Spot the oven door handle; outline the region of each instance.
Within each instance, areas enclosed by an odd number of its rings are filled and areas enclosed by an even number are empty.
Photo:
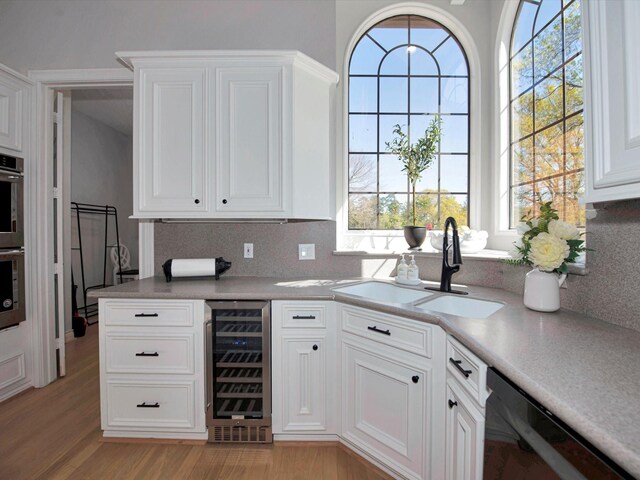
[[[0,250],[0,256],[22,256],[24,255],[24,251],[20,249],[15,249],[13,250]]]

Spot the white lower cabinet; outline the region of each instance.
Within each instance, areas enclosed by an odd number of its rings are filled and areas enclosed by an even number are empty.
[[[435,479],[444,477],[444,426],[445,368],[444,363],[445,333],[437,326],[349,306],[341,306],[342,328],[342,439],[396,474],[408,479]],[[429,341],[423,350],[424,356],[406,352],[405,329],[422,330]],[[343,331],[345,327],[349,329],[354,315],[369,320],[370,326],[378,327],[378,331],[367,328],[361,330],[362,336]],[[399,339],[398,348],[394,347],[394,336],[397,332]],[[382,330],[379,325],[391,325]]]
[[[204,336],[205,302],[201,300],[156,300],[100,299],[99,304],[101,322],[100,331],[101,424],[105,437],[171,438],[178,439],[206,439],[204,392]]]
[[[485,419],[485,403],[489,393],[486,386],[486,375],[487,365],[453,338],[449,337],[447,341],[447,403],[446,426],[446,480],[482,480],[483,474]]]
[[[337,388],[338,368],[335,311],[333,302],[285,302],[273,301],[272,307],[273,383],[273,432],[277,438],[284,439],[288,438],[296,439],[295,435],[305,434],[305,439],[312,435],[321,440],[320,435],[335,436],[338,432],[337,418],[338,418]]]
[[[456,380],[449,380],[447,386],[447,403],[448,409],[446,427],[446,480],[481,480],[483,473],[482,469],[483,465],[484,430],[485,418],[484,413],[466,396]]]

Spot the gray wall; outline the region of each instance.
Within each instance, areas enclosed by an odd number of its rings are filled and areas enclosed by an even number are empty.
[[[118,66],[113,52],[120,50],[147,49],[298,49],[341,73],[345,48],[355,29],[373,12],[394,2],[390,0],[220,0],[196,1],[160,0],[0,0],[0,58],[3,63],[23,73],[30,69],[104,67]],[[336,275],[390,275],[396,260],[383,257],[332,256],[335,243],[335,222],[314,222],[285,225],[157,225],[156,264],[173,257],[222,255],[234,262],[231,274],[242,275],[323,276]],[[571,276],[563,296],[563,306],[640,330],[640,299],[636,287],[640,250],[636,246],[640,231],[640,205],[637,200],[602,206],[598,217],[588,224],[590,246],[597,250],[588,255],[589,276],[583,277]],[[451,6],[449,0],[433,0],[429,3],[455,14],[475,38],[482,65],[482,160],[485,165],[482,175],[483,185],[492,185],[489,163],[492,138],[490,109],[493,104],[493,51],[503,0],[468,0],[463,7]],[[526,269],[510,267],[496,262],[468,260],[458,277],[458,281],[507,288],[521,293]],[[314,263],[297,261],[298,242],[316,242],[318,260]],[[439,274],[439,261],[435,258],[420,258],[422,278],[435,279]],[[254,242],[256,258],[252,261],[241,259],[242,242]],[[342,141],[338,124],[337,141]],[[338,112],[342,101],[339,95]]]
[[[124,50],[203,49],[297,49],[330,67],[335,65],[335,3],[330,0],[66,0],[0,0],[0,58],[2,63],[25,74],[29,69],[54,69],[100,67],[119,67],[114,52]]]
[[[131,266],[138,266],[138,221],[127,219],[132,213],[133,192],[132,183],[132,138],[74,109],[72,95],[71,122],[71,201],[103,205],[111,205],[117,207],[119,229],[121,241],[129,248],[132,256]],[[103,216],[89,215],[81,215],[81,226],[86,286],[103,283],[103,262],[105,223]],[[80,263],[78,250],[72,250],[72,267],[76,283],[80,288],[77,296],[78,304],[82,306]],[[78,234],[76,218],[72,211],[71,226],[71,239],[72,247],[78,247]],[[114,218],[110,217],[108,241],[112,245],[116,240]],[[107,285],[112,283],[113,265],[108,255],[107,260]],[[71,328],[69,318],[67,330]]]

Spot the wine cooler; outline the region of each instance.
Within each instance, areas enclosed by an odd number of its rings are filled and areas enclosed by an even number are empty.
[[[270,325],[269,302],[258,301],[211,301],[206,303],[211,309],[211,320],[206,322],[207,361],[207,422],[209,442],[233,442],[272,443],[270,356]]]

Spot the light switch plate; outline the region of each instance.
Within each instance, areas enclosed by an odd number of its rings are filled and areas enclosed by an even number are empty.
[[[248,258],[249,259],[253,258],[253,243],[246,243],[245,242],[243,252],[244,250],[244,258]]]
[[[315,244],[299,244],[298,248],[299,254],[299,260],[315,260]]]

